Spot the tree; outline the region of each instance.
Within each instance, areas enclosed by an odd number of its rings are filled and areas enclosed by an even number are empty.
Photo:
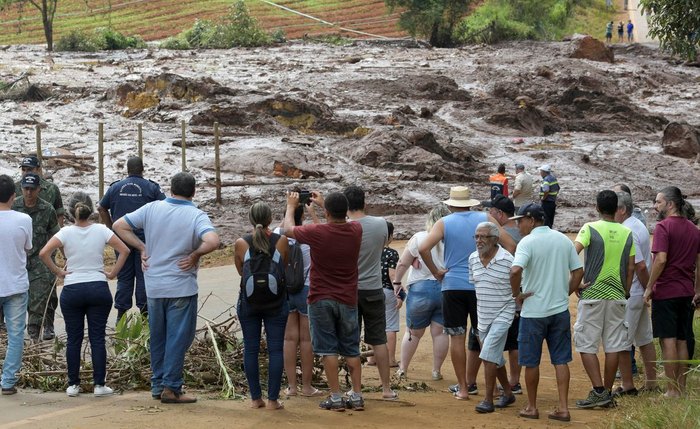
[[[20,14],[27,3],[39,10],[41,14],[44,33],[46,39],[48,52],[53,50],[53,22],[57,7],[58,0],[0,0],[0,11],[2,11],[10,5],[14,4],[18,4],[20,8]]]
[[[396,7],[406,9],[400,14],[399,26],[413,36],[419,36],[426,37],[433,46],[440,47],[447,47],[453,44],[452,34],[454,28],[467,11],[471,0],[384,0],[386,4],[392,12]]]
[[[646,13],[649,26],[649,35],[660,42],[661,48],[685,57],[690,61],[695,61],[697,57],[697,50],[700,45],[700,2],[696,0],[640,0],[644,15]]]

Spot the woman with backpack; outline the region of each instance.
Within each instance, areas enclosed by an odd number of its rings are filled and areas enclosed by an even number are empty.
[[[241,276],[241,288],[237,308],[238,317],[242,328],[244,347],[244,370],[250,391],[252,408],[282,409],[283,405],[279,400],[283,368],[283,352],[284,336],[289,309],[284,278],[284,274],[288,251],[288,242],[285,236],[274,233],[269,229],[272,218],[271,208],[265,203],[257,202],[250,208],[249,219],[254,228],[252,232],[236,240],[234,247],[234,261],[238,272]],[[259,358],[262,324],[265,328],[267,347],[269,356],[267,404],[263,401],[259,377]]]
[[[326,395],[326,393],[314,387],[312,383],[314,356],[311,343],[307,301],[310,284],[309,276],[311,261],[309,245],[297,243],[294,239],[288,238],[289,248],[288,266],[286,276],[289,310],[284,340],[284,366],[289,386],[284,391],[285,396],[295,396],[299,395],[309,397]],[[294,212],[295,227],[303,224],[304,211],[308,209],[314,224],[319,222],[313,207],[307,204],[300,204]],[[302,386],[298,388],[296,371],[297,365],[297,350],[300,351]],[[280,227],[274,231],[283,234],[284,221]],[[297,256],[301,256],[301,265],[296,260]]]

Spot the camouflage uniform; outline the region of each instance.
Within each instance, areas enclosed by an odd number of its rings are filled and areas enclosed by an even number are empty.
[[[40,185],[39,198],[51,204],[55,211],[57,216],[61,216],[65,215],[65,211],[60,191],[57,185],[50,181],[40,178]],[[22,195],[21,180],[14,183],[16,187],[15,192],[18,198]]]
[[[16,199],[11,209],[25,213],[32,218],[33,233],[32,248],[27,255],[27,269],[30,283],[28,301],[28,331],[35,330],[37,336],[46,310],[45,326],[53,327],[54,316],[58,301],[56,291],[53,285],[53,275],[46,265],[39,259],[39,253],[48,241],[59,229],[56,213],[51,204],[39,198],[35,207],[25,207],[24,198],[21,196]]]

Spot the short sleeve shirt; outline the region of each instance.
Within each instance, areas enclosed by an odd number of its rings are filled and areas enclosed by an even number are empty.
[[[694,289],[696,262],[697,256],[700,252],[700,232],[694,224],[683,217],[671,216],[658,223],[654,232],[654,238],[652,244],[652,253],[666,252],[667,256],[667,261],[664,269],[654,285],[652,299],[657,300],[694,296]]]
[[[496,254],[488,264],[484,266],[477,251],[473,252],[469,258],[471,280],[475,287],[477,302],[477,310],[478,330],[483,332],[488,330],[493,323],[512,324],[515,312],[515,301],[512,296],[512,290],[510,284],[510,271],[513,260],[512,255],[499,246]]]
[[[393,289],[392,279],[390,277],[389,273],[390,269],[395,269],[398,263],[399,255],[397,251],[389,247],[385,247],[382,252],[381,261],[382,283],[383,287],[389,289]]]
[[[207,214],[198,208],[190,201],[174,198],[167,199],[150,203],[124,216],[125,221],[134,229],[143,229],[145,234],[146,253],[149,257],[149,267],[144,272],[147,297],[152,298],[176,298],[193,296],[198,293],[197,278],[197,267],[184,271],[178,267],[178,261],[192,253],[201,244],[203,234],[215,230]]]
[[[632,230],[633,237],[635,248],[635,265],[643,261],[644,261],[649,271],[651,267],[650,235],[646,226],[637,218],[631,216],[624,221],[623,224]],[[643,296],[646,285],[642,285],[639,280],[635,272],[632,286],[630,292],[630,296]]]
[[[112,220],[115,221],[127,214],[133,212],[147,203],[159,200],[164,200],[165,196],[158,185],[154,182],[147,180],[140,176],[130,176],[125,179],[112,183],[99,204],[102,207],[109,210]],[[139,230],[134,232],[143,240],[143,231]]]
[[[531,175],[525,172],[521,172],[516,175],[515,180],[515,184],[514,189],[520,191],[519,195],[513,198],[513,202],[516,207],[522,206],[529,202],[531,202],[533,198],[533,188],[532,190],[533,179]]]
[[[428,280],[436,280],[430,271],[425,265],[419,253],[419,247],[428,235],[428,231],[420,231],[413,236],[406,245],[406,249],[415,259],[408,272],[407,285],[410,285],[419,281]],[[431,256],[434,263],[438,270],[444,269],[444,245],[441,240],[438,244],[431,249]]]
[[[388,232],[387,222],[382,218],[371,216],[364,216],[355,222],[362,224],[362,243],[358,263],[358,290],[376,290],[382,288],[381,259],[382,251],[387,240]]]
[[[310,304],[326,299],[333,300],[353,307],[357,307],[358,287],[358,261],[362,239],[362,225],[358,222],[349,222],[345,223],[337,223],[315,224],[294,227],[294,235],[298,242],[310,245],[311,253],[310,287],[308,298]]]
[[[629,258],[636,255],[632,232],[629,228],[619,223],[602,220],[584,224],[575,240],[585,248],[584,282],[591,285],[581,292],[581,299],[594,299],[617,300],[625,299],[625,286],[627,279],[627,270]]]
[[[519,242],[514,257],[512,266],[520,266],[523,270],[521,288],[523,292],[530,292],[534,294],[523,302],[521,316],[531,318],[542,318],[561,313],[569,308],[569,282],[570,272],[582,267],[582,264],[571,240],[563,234],[546,226],[541,226],[533,229],[531,233]]]
[[[33,228],[31,218],[26,214],[11,210],[1,210],[0,215],[0,235],[3,241],[0,247],[0,281],[0,298],[26,292],[29,287],[29,281],[27,269],[27,253],[32,247]]]

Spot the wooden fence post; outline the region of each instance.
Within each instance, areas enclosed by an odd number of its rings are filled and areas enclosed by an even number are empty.
[[[41,131],[40,124],[36,124],[36,143],[37,157],[39,161],[40,165],[44,164],[43,163],[42,161],[43,157],[42,150]]]
[[[186,172],[186,125],[185,120],[181,121],[181,164],[182,172]]]
[[[220,156],[220,146],[219,123],[217,122],[214,123],[215,147],[215,160],[216,194],[216,204],[222,204],[221,187],[221,179]]]
[[[98,162],[99,180],[98,178],[99,186],[99,200],[101,200],[104,194],[104,159],[103,161],[104,153],[104,125],[101,121],[98,125]]]
[[[138,155],[143,161],[143,140],[142,127],[142,123],[139,123],[138,126]]]

